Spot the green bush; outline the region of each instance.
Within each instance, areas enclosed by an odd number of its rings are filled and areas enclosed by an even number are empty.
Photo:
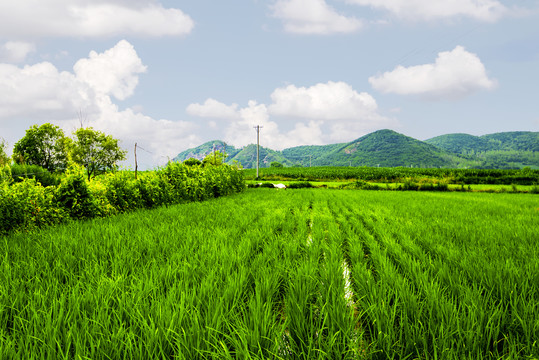
[[[72,164],[68,169],[60,184],[55,190],[55,200],[59,206],[65,209],[71,218],[76,219],[92,218],[95,217],[105,215],[98,205],[98,203],[90,190],[89,183],[86,178],[84,167]]]
[[[11,231],[26,230],[30,230],[49,225],[53,225],[61,222],[68,216],[65,210],[57,207],[54,198],[53,189],[43,187],[34,179],[25,179],[10,186],[4,185],[0,187],[0,219],[0,234],[6,234]]]
[[[203,162],[195,158],[189,158],[183,162],[184,165],[191,166],[201,165],[202,163]]]
[[[312,183],[308,182],[293,182],[295,183],[290,183],[287,187],[287,188],[294,189],[307,188],[311,188],[313,187]]]
[[[106,190],[105,194],[109,202],[117,211],[122,212],[144,207],[144,203],[140,191],[139,186],[137,186],[137,181],[131,173],[127,172],[119,172],[117,173],[110,173],[105,176],[103,181]]]
[[[11,171],[14,182],[19,182],[25,179],[29,179],[34,178],[45,187],[50,186],[56,186],[60,183],[59,174],[54,174],[42,167],[37,165],[27,165],[13,164],[11,167]]]
[[[8,185],[13,181],[12,176],[11,167],[8,165],[4,165],[6,166],[0,166],[0,186],[2,186],[4,184]]]
[[[29,230],[59,223],[70,219],[83,219],[106,216],[139,208],[149,208],[188,201],[198,201],[242,191],[245,187],[243,175],[237,168],[226,165],[205,167],[191,167],[176,163],[171,163],[164,168],[153,172],[144,173],[136,180],[131,172],[111,173],[91,181],[87,180],[84,168],[74,164],[69,167],[58,186],[43,187],[36,179],[23,178],[16,182],[12,182],[11,169],[7,167],[0,167],[0,230],[0,234],[6,234],[13,231]]]
[[[172,190],[172,186],[162,174],[153,172],[149,172],[141,175],[136,183],[142,203],[145,208],[150,208],[173,203],[173,198],[171,194]]]

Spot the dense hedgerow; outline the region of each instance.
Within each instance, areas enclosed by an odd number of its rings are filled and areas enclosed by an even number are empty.
[[[34,178],[25,178],[13,183],[9,166],[0,169],[0,228],[0,235],[15,231],[31,230],[73,219],[85,219],[107,216],[140,208],[148,208],[190,201],[200,201],[241,192],[245,187],[242,171],[228,165],[203,167],[197,166],[187,166],[177,163],[170,163],[165,167],[156,171],[144,173],[137,178],[130,172],[109,173],[89,182],[82,167],[75,165],[70,166],[57,186],[44,186]]]
[[[34,179],[44,186],[57,186],[60,182],[60,174],[56,173],[51,173],[46,169],[38,165],[30,165],[14,164],[10,167],[12,179],[16,182],[20,182],[26,179]]]

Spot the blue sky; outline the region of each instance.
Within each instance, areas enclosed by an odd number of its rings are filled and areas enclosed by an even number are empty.
[[[217,138],[239,147],[256,141],[255,125],[262,125],[261,144],[276,149],[307,144],[323,144],[350,141],[375,130],[388,128],[422,140],[446,133],[467,133],[476,135],[515,130],[539,131],[539,0],[249,0],[236,1],[81,0],[20,0],[0,3],[0,135],[12,147],[30,125],[52,122],[70,134],[81,122],[119,138],[123,147],[131,152],[125,166],[132,166],[132,148],[136,141],[143,150],[138,154],[144,168],[159,166],[183,150]]]

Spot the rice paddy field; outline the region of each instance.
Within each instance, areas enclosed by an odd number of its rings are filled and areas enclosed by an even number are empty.
[[[503,193],[356,191],[320,189],[277,190],[260,188],[224,198],[139,211],[108,218],[68,223],[34,233],[0,237],[0,359],[538,359],[539,353],[539,199],[535,194]]]

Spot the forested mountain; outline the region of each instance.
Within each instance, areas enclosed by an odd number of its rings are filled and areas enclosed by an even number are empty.
[[[380,130],[364,136],[356,140],[346,144],[317,159],[316,165],[325,166],[381,166],[386,167],[403,166],[426,167],[438,167],[442,166],[446,167],[452,165],[452,156],[444,151],[423,142],[401,134],[391,130]]]
[[[491,168],[517,168],[526,166],[535,167],[539,167],[539,132],[524,132],[509,132],[497,133],[480,136],[474,136],[466,134],[451,134],[439,136],[425,141],[425,142],[470,160],[480,162],[476,167]]]
[[[393,167],[397,166],[430,167],[449,167],[458,168],[463,167],[486,168],[520,168],[526,166],[539,169],[539,132],[509,132],[478,136],[463,134],[449,134],[422,141],[404,135],[391,130],[379,130],[348,143],[300,146],[277,151],[260,146],[260,167],[269,167],[272,162],[278,162],[285,166],[374,166]],[[221,141],[211,141],[197,147],[184,151],[174,158],[175,161],[183,161],[192,158],[202,159],[214,150],[228,153],[227,163],[239,162],[244,168],[256,168],[256,145],[251,145],[238,149]]]
[[[464,154],[472,151],[476,152],[495,151],[539,151],[539,132],[505,132],[480,136],[476,136],[465,134],[448,134],[425,140],[425,142],[445,150],[455,153]]]

